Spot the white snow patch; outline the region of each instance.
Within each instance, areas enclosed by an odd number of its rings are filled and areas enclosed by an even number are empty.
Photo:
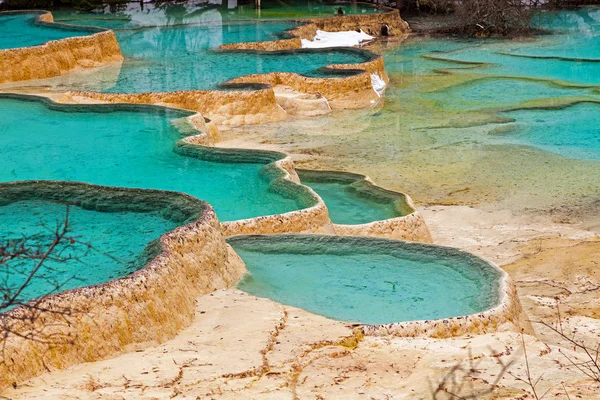
[[[387,85],[386,84],[384,80],[376,73],[372,73],[371,76],[371,82],[373,89],[378,95],[379,97],[383,97],[382,96],[385,91]]]
[[[313,41],[302,39],[302,48],[317,48],[340,47],[352,47],[360,45],[363,42],[375,39],[361,30],[360,32],[354,31],[329,32],[318,30],[317,31]]]

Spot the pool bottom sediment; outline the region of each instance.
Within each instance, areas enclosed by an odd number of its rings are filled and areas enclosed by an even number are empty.
[[[366,335],[420,336],[445,337],[496,329],[507,322],[530,329],[524,318],[514,287],[507,274],[497,267],[471,254],[450,248],[377,238],[306,235],[250,235],[230,237],[228,242],[245,262],[249,272],[239,284],[239,288],[254,295],[304,309],[331,318],[348,322],[360,323]]]
[[[377,190],[365,181],[363,176],[329,171],[298,170],[301,182],[315,190],[328,206],[330,217],[334,223],[352,225],[368,223],[393,218],[405,216],[415,211],[407,202],[403,195],[383,190]]]
[[[13,382],[19,382],[46,371],[84,362],[90,362],[123,353],[131,345],[148,345],[170,339],[183,328],[189,325],[194,315],[196,298],[220,288],[229,287],[237,281],[245,270],[243,263],[225,243],[219,222],[209,204],[180,193],[96,186],[80,183],[39,181],[1,184],[2,203],[7,204],[25,201],[49,201],[55,204],[75,204],[83,208],[104,210],[108,212],[126,209],[135,212],[157,211],[167,218],[182,226],[163,235],[154,247],[150,262],[135,272],[123,277],[96,285],[74,289],[38,299],[0,315],[3,328],[20,335],[9,335],[4,342],[4,362],[0,366],[0,387],[7,387]]]

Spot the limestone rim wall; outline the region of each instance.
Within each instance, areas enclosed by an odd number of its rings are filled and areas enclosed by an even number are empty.
[[[279,85],[291,86],[296,91],[307,93],[319,93],[327,99],[332,109],[352,109],[368,107],[379,102],[380,98],[374,90],[371,81],[371,74],[377,74],[387,83],[389,79],[384,67],[383,57],[363,50],[356,50],[371,56],[370,60],[357,64],[334,64],[322,68],[321,72],[339,75],[343,69],[345,76],[319,77],[311,77],[289,72],[274,72],[262,74],[255,74],[243,76],[230,80],[225,84],[265,84],[271,87]]]
[[[430,233],[423,218],[408,195],[379,187],[364,175],[337,171],[320,171],[297,169],[290,156],[280,152],[238,149],[214,148],[215,141],[213,134],[202,133],[181,139],[182,145],[193,146],[187,149],[194,151],[207,151],[209,159],[228,157],[234,157],[243,162],[272,161],[263,168],[262,173],[268,176],[273,190],[304,202],[305,208],[290,212],[221,223],[226,236],[249,234],[308,233],[321,233],[351,236],[376,236],[428,243],[432,241]],[[325,175],[330,179],[343,180],[347,182],[353,182],[357,189],[380,197],[384,196],[394,202],[404,216],[358,225],[343,225],[331,223],[325,202],[308,186],[301,184],[301,177],[302,175],[313,174]]]
[[[51,13],[44,11],[36,11],[40,13],[36,18],[36,22],[43,24],[55,24],[59,26],[67,26],[71,29],[78,29],[92,34],[85,36],[79,36],[50,41],[40,45],[34,46],[0,50],[0,83],[16,82],[24,80],[48,78],[58,76],[65,72],[81,68],[93,68],[109,63],[123,61],[123,57],[115,35],[113,31],[99,28],[76,27],[70,25],[54,23]],[[9,11],[8,14],[29,13],[37,13],[34,11]]]
[[[224,235],[229,236],[245,234],[267,234],[290,233],[323,233],[334,234],[334,230],[324,201],[309,187],[299,183],[293,162],[290,157],[286,157],[266,166],[263,171],[273,177],[279,176],[272,181],[272,186],[277,192],[290,194],[295,193],[301,194],[316,203],[308,207],[286,213],[259,217],[222,223]]]
[[[393,218],[361,224],[351,225],[333,223],[335,234],[345,236],[373,236],[428,243],[432,243],[432,237],[422,215],[417,209],[410,196],[404,193],[388,190],[376,185],[368,176],[340,171],[296,169],[300,178],[314,179],[329,182],[337,182],[349,184],[357,191],[371,197],[375,197],[394,204],[400,216]]]
[[[180,193],[151,190],[128,189],[91,185],[83,183],[47,181],[30,181],[1,184],[4,189],[27,185],[50,187],[55,192],[84,191],[91,200],[98,193],[107,194],[118,193],[121,198],[131,196],[137,201],[146,196],[158,196],[198,204],[200,218],[165,234],[160,239],[161,253],[145,267],[127,276],[98,285],[79,288],[34,300],[37,306],[49,310],[63,310],[66,304],[77,312],[66,320],[63,315],[45,312],[30,325],[18,322],[33,312],[22,306],[9,311],[0,317],[3,328],[13,322],[12,328],[21,333],[44,327],[44,335],[64,338],[59,342],[44,343],[15,336],[9,337],[4,350],[4,364],[0,364],[0,389],[53,369],[58,369],[79,363],[100,360],[132,349],[136,344],[142,347],[168,340],[191,323],[195,310],[195,299],[199,296],[234,284],[245,272],[244,264],[225,242],[218,220],[211,206],[190,196]]]
[[[132,93],[108,93],[89,91],[67,91],[67,96],[91,99],[108,103],[123,103],[159,105],[199,112],[215,123],[226,126],[238,126],[282,121],[288,118],[287,113],[278,105],[272,88],[264,85],[258,87],[254,85],[252,90],[190,90],[171,92]]]
[[[258,50],[267,51],[290,50],[302,48],[301,39],[313,40],[317,30],[321,30],[331,32],[352,31],[361,29],[366,33],[375,37],[379,37],[383,36],[381,30],[382,25],[387,25],[388,29],[388,35],[395,36],[409,33],[410,29],[407,23],[402,19],[398,10],[381,6],[383,7],[379,7],[388,11],[374,14],[350,14],[341,16],[308,18],[298,19],[296,21],[302,24],[282,33],[286,38],[277,40],[257,42],[248,42],[225,44],[218,47],[222,50]]]
[[[529,334],[535,334],[530,321],[522,308],[515,283],[506,272],[493,263],[486,260],[486,262],[501,273],[500,297],[497,306],[483,312],[464,316],[434,320],[425,320],[386,324],[365,324],[360,326],[364,335],[373,336],[420,337],[443,338],[453,337],[468,334],[483,334],[496,332],[502,330],[512,330]]]
[[[351,324],[360,328],[365,336],[375,336],[418,337],[445,338],[470,334],[491,333],[501,330],[510,330],[532,334],[534,330],[522,309],[516,290],[516,286],[507,273],[496,265],[470,252],[451,247],[393,239],[358,236],[294,235],[283,234],[276,236],[272,239],[265,235],[251,235],[235,236],[227,239],[228,243],[238,240],[283,241],[288,238],[297,240],[316,241],[324,251],[335,253],[335,244],[344,241],[354,242],[353,246],[357,244],[369,242],[375,249],[382,247],[401,252],[403,248],[429,250],[433,249],[444,254],[454,254],[469,259],[474,260],[497,273],[498,297],[494,305],[489,309],[479,313],[459,317],[430,320],[419,320],[385,324]]]
[[[380,101],[379,96],[374,92],[369,74],[378,74],[387,84],[389,80],[385,71],[383,58],[366,50],[357,50],[372,58],[364,63],[332,65],[323,68],[324,72],[339,74],[342,69],[348,72],[343,76],[321,78],[309,77],[293,73],[277,72],[239,77],[223,84],[223,88],[230,89],[236,85],[242,90],[189,90],[170,92],[136,93],[106,93],[90,91],[67,91],[68,95],[112,103],[125,103],[162,105],[200,112],[217,124],[228,126],[236,126],[283,121],[289,116],[277,103],[272,87],[278,85],[285,85],[303,93],[319,93],[326,98],[333,109],[352,109],[372,106]],[[48,42],[44,45],[11,50],[10,57],[0,58],[0,83],[52,77],[73,69],[96,67],[109,62],[123,61],[123,57],[113,32],[109,30],[95,33],[90,36],[81,38],[77,37]],[[398,10],[391,10],[384,13],[303,20],[307,23],[284,34],[292,36],[297,34],[308,35],[319,27],[332,30],[347,30],[349,26],[359,26],[363,22],[368,25],[386,23],[404,33],[406,23],[401,19]],[[261,50],[266,52],[301,49],[299,36],[287,39],[254,43],[237,43],[221,46],[220,50],[237,51]],[[53,15],[43,11],[42,17],[51,21]]]
[[[284,153],[262,150],[233,149],[213,147],[214,141],[213,136],[204,132],[198,135],[189,136],[181,140],[177,151],[189,156],[189,152],[207,152],[208,157],[214,157],[211,153],[220,157],[235,158],[241,162],[272,161],[263,167],[260,173],[270,181],[270,189],[289,198],[294,198],[299,201],[303,208],[285,213],[257,217],[221,223],[224,235],[229,236],[244,234],[270,234],[295,232],[326,233],[333,234],[334,230],[325,203],[310,187],[301,184],[291,157]]]

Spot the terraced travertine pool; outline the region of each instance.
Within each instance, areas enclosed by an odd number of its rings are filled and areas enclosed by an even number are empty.
[[[600,75],[598,71],[598,32],[600,8],[591,7],[561,13],[545,12],[535,20],[552,30],[551,34],[516,40],[482,40],[414,36],[398,45],[381,46],[390,82],[382,108],[339,113],[306,121],[290,121],[257,127],[240,129],[249,139],[278,145],[282,148],[311,154],[313,148],[319,153],[303,163],[302,167],[360,172],[368,175],[384,187],[409,193],[417,202],[432,204],[475,204],[484,208],[510,210],[516,213],[551,210],[566,221],[597,221],[598,207],[596,200],[600,194],[599,155]]]
[[[534,41],[488,41],[415,38],[384,54],[393,82],[383,108],[339,113],[323,119],[287,121],[283,133],[278,125],[251,128],[268,136],[276,126],[279,141],[310,142],[328,156],[328,167],[366,172],[387,187],[407,189],[422,201],[511,201],[523,208],[527,196],[537,196],[548,183],[561,182],[556,188],[572,196],[578,189],[591,196],[597,193],[598,131],[598,76],[594,50],[571,57],[556,42],[566,35],[576,42],[586,35],[597,36],[594,24],[589,30],[572,29]],[[260,173],[266,162],[251,162],[251,158],[210,162],[201,156],[210,150],[197,150],[197,158],[180,152],[176,141],[190,132],[176,128],[168,122],[190,114],[154,108],[134,111],[117,107],[49,107],[43,102],[4,97],[0,113],[4,131],[0,137],[3,167],[0,181],[35,179],[71,180],[126,187],[166,189],[189,193],[213,204],[222,221],[296,210],[306,206],[306,199],[289,198],[273,190]],[[407,245],[386,241],[296,236],[282,236],[267,238],[234,238],[230,240],[252,271],[240,285],[249,292],[341,320],[381,323],[462,315],[486,310],[498,302],[499,272],[481,260],[442,249]],[[156,15],[143,16],[139,13],[103,15],[100,26],[114,27],[127,60],[114,76],[101,69],[86,75],[87,81],[74,85],[68,75],[57,80],[68,87],[117,92],[165,91],[215,88],[228,79],[250,73],[289,71],[315,76],[326,76],[321,67],[333,63],[358,63],[371,57],[366,53],[353,50],[266,53],[214,51],[219,44],[273,39],[291,23],[231,21],[211,13],[193,20],[201,23],[177,25],[192,11],[186,10],[155,19]],[[326,198],[334,222],[356,224],[396,216],[399,209],[360,198],[343,184],[305,180]],[[145,239],[151,239],[173,226],[154,215],[116,217],[124,226],[110,225],[115,216],[80,214],[91,220],[97,217],[119,233],[140,217],[151,227]],[[46,207],[56,215],[56,204],[34,203],[5,205],[5,218],[16,219],[19,214]],[[88,24],[98,15],[63,14],[64,22]],[[576,12],[595,22],[596,8]],[[140,247],[132,244],[133,253],[123,256],[129,266]],[[548,41],[545,55],[540,55],[538,40]],[[108,279],[119,274],[109,269]]]
[[[498,270],[479,258],[460,251],[441,247],[382,239],[309,235],[273,235],[269,236],[238,236],[230,238],[228,242],[245,262],[249,272],[237,286],[242,290],[260,297],[265,297],[338,320],[374,324],[445,318],[476,313],[489,309],[498,303],[501,274]]]
[[[36,21],[36,17],[44,12],[31,12],[29,13],[4,13],[0,14],[0,45],[0,50],[7,49],[40,45],[49,41],[62,39],[70,37],[89,35],[90,31],[76,27],[69,27],[53,24],[40,23]]]
[[[207,201],[213,206],[222,222],[296,210],[304,206],[302,199],[286,197],[270,189],[270,180],[261,175],[261,170],[268,162],[260,161],[259,153],[250,153],[246,162],[240,162],[239,157],[218,156],[212,161],[204,160],[202,150],[198,150],[197,154],[180,154],[175,143],[186,135],[199,133],[190,127],[182,132],[172,124],[173,120],[182,120],[191,113],[154,107],[72,106],[49,105],[43,101],[25,97],[13,98],[0,98],[0,120],[3,124],[0,139],[0,157],[2,164],[0,171],[0,182],[24,180],[54,180],[77,181],[112,186],[180,191]],[[274,155],[272,161],[282,156]]]
[[[352,225],[364,224],[408,215],[415,211],[408,203],[404,194],[387,191],[369,183],[362,176],[351,174],[338,173],[334,171],[322,171],[298,170],[298,174],[302,184],[309,186],[320,196],[327,205],[330,218],[335,224]]]
[[[103,212],[78,207],[45,200],[24,200],[0,206],[0,221],[2,225],[0,239],[2,243],[15,243],[27,237],[25,246],[45,248],[54,240],[56,229],[60,230],[68,214],[69,232],[50,258],[43,263],[42,269],[38,272],[30,285],[26,285],[19,299],[24,302],[49,294],[74,288],[99,284],[128,275],[144,266],[158,254],[152,250],[153,242],[163,234],[177,227],[183,221],[174,221],[162,216],[159,210],[152,212],[131,212],[125,211]],[[31,272],[33,265],[40,260],[19,258],[15,261],[10,263],[11,271],[5,276],[6,282],[2,289],[9,289],[9,293],[22,285]],[[75,238],[72,244],[69,238]]]
[[[333,182],[326,182],[315,180],[302,179],[302,183],[312,188],[325,202],[328,207],[330,217],[335,223],[342,224],[360,224],[392,218],[399,216],[399,214],[392,202],[378,202],[361,196],[352,191],[348,184]]]
[[[333,64],[347,64],[360,63],[371,59],[371,55],[356,49],[345,49],[321,51],[306,51],[302,50],[271,52],[243,51],[221,51],[216,49],[223,44],[272,40],[284,37],[283,32],[298,25],[292,21],[230,20],[227,12],[219,12],[205,4],[196,11],[169,6],[166,10],[150,13],[137,9],[124,13],[87,14],[83,13],[57,13],[56,20],[78,25],[95,24],[114,30],[126,59],[115,77],[114,67],[101,69],[90,79],[78,80],[77,89],[122,93],[165,92],[195,89],[217,89],[219,85],[231,79],[246,75],[273,72],[291,72],[314,77],[346,76],[349,72],[324,70],[323,67]],[[74,85],[69,74],[58,79],[58,83]]]

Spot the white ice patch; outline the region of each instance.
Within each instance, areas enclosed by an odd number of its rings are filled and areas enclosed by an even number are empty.
[[[352,47],[360,45],[363,42],[375,39],[361,30],[360,32],[353,31],[333,32],[329,32],[317,30],[313,41],[302,39],[302,48],[317,48],[340,47]]]
[[[371,76],[371,82],[373,89],[378,95],[380,97],[382,97],[383,93],[384,93],[386,88],[386,84],[384,80],[376,73],[373,73],[369,76]]]

